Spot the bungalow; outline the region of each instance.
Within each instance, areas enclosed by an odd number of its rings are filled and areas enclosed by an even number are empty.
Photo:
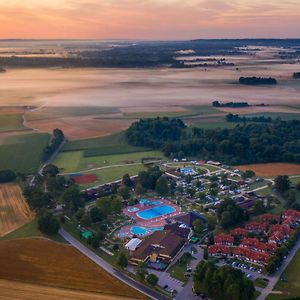
[[[269,231],[269,243],[275,243],[279,245],[287,241],[288,238],[292,235],[294,230],[290,228],[291,227],[287,224],[283,223],[284,224],[279,224],[271,225]]]
[[[211,256],[229,256],[231,255],[231,251],[229,247],[228,246],[220,245],[212,245],[208,247],[208,254]]]
[[[194,221],[198,219],[202,221],[202,223],[206,223],[207,221],[207,220],[204,215],[201,214],[194,211],[190,211],[192,212],[182,214],[168,219],[167,220],[168,223],[177,223],[181,225],[185,225],[185,226],[193,229],[193,225]]]
[[[143,240],[140,244],[137,250],[133,252],[130,258],[129,263],[136,265],[141,262],[150,262],[155,263],[158,261],[168,264],[173,260],[186,243],[186,239],[179,236],[169,230],[165,230],[161,231],[157,231],[148,237]]]
[[[236,247],[233,251],[233,256],[237,258],[249,261],[254,263],[261,264],[265,264],[269,261],[270,257],[270,255],[266,253],[262,253],[251,250],[247,248],[240,247]]]
[[[250,232],[253,233],[258,234],[262,233],[266,231],[266,225],[265,223],[257,222],[252,222],[247,224],[246,224],[245,228]]]
[[[232,246],[234,242],[234,239],[231,235],[227,234],[219,234],[214,237],[214,244],[217,245],[221,245]]]
[[[237,228],[231,230],[230,233],[233,236],[245,237],[248,236],[248,230],[244,228],[237,227]]]
[[[286,218],[285,218],[282,223],[283,224],[285,224],[292,228],[296,228],[298,225],[298,221],[297,217],[290,216]]]

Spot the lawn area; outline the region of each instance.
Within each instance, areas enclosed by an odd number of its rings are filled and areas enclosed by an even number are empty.
[[[0,132],[10,131],[19,130],[24,130],[27,128],[23,126],[23,122],[22,115],[20,114],[10,114],[8,115],[1,115],[0,118]]]
[[[124,165],[134,163],[140,163],[142,158],[157,158],[166,159],[163,154],[159,151],[151,151],[131,153],[123,154],[107,155],[88,157],[84,157],[83,151],[69,151],[67,152],[63,152],[58,155],[54,162],[54,164],[63,169],[63,173],[69,173],[82,171],[97,168],[110,166],[115,165]]]
[[[194,258],[191,254],[187,253],[184,253],[182,257],[172,266],[169,268],[168,273],[170,273],[171,277],[172,277],[182,282],[186,282],[187,280],[187,279],[184,275],[186,271],[187,267],[191,260],[195,259]]]
[[[113,167],[92,172],[96,174],[98,179],[97,182],[90,184],[84,184],[79,186],[82,188],[88,188],[96,185],[114,181],[118,180],[122,178],[124,174],[128,173],[131,176],[136,175],[141,171],[145,170],[147,168],[142,164],[138,164],[140,165],[130,165],[122,167]]]
[[[118,113],[119,109],[115,107],[92,107],[86,106],[88,107],[44,107],[38,110],[31,112],[27,113],[26,116],[28,120],[37,120],[48,119],[77,116],[83,116],[92,115],[105,114]]]
[[[36,134],[25,135],[15,136],[11,136],[6,139],[4,144],[0,146],[0,163],[1,169],[10,169],[16,172],[27,173],[33,173],[37,171],[40,165],[41,161],[41,157],[43,149],[48,143],[50,139],[50,135],[45,133],[40,133]]]
[[[38,237],[48,237],[39,231],[37,219],[36,218],[14,231],[0,238],[0,242],[2,240],[11,240],[19,238]],[[55,236],[50,238],[55,241],[63,243],[68,243],[58,234]]]
[[[277,292],[277,291],[282,292],[282,293],[279,298],[270,298],[268,297],[269,300],[272,299],[279,299],[290,298],[295,297],[300,295],[300,271],[299,273],[300,265],[300,252],[298,249],[298,251],[286,269],[283,273],[281,277],[282,278],[286,279],[286,281],[279,280],[275,286],[273,290]],[[276,295],[276,297],[278,296],[280,295]]]
[[[256,278],[254,282],[255,286],[262,287],[260,288],[264,288],[268,285],[268,281],[263,280],[262,278]]]

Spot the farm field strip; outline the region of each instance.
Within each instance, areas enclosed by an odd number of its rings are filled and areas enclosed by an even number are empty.
[[[34,215],[31,211],[29,207],[22,194],[20,187],[16,184],[1,184],[0,187],[0,237],[20,227],[26,223],[33,219]]]

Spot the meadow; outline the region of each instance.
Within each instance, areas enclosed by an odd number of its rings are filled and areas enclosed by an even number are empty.
[[[12,131],[19,130],[24,130],[27,128],[23,126],[23,122],[22,115],[18,114],[9,114],[7,115],[0,115],[0,132]]]
[[[31,134],[14,136],[10,136],[5,139],[4,144],[0,145],[0,161],[1,169],[10,169],[17,172],[28,174],[33,173],[37,171],[41,163],[41,157],[43,149],[48,143],[50,139],[50,135],[46,133],[38,133],[36,134]]]

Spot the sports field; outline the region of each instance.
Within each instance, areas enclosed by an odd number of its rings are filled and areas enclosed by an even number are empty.
[[[8,241],[0,241],[0,280],[16,281],[30,284],[67,289],[90,292],[99,293],[103,295],[112,295],[116,298],[121,297],[127,297],[130,299],[145,299],[145,297],[135,290],[123,283],[117,280],[108,273],[99,267],[71,246],[59,244],[45,239],[19,239]]]
[[[5,139],[5,143],[2,145],[0,145],[0,163],[1,169],[10,169],[16,172],[25,173],[33,173],[37,171],[40,165],[41,161],[41,157],[43,149],[48,143],[50,138],[50,134],[44,134],[38,133],[36,134],[31,134],[14,136],[10,136]]]
[[[17,184],[11,183],[7,184],[0,184],[0,237],[5,235],[11,232],[20,227],[34,218],[34,214],[30,209],[22,194],[20,187]]]

